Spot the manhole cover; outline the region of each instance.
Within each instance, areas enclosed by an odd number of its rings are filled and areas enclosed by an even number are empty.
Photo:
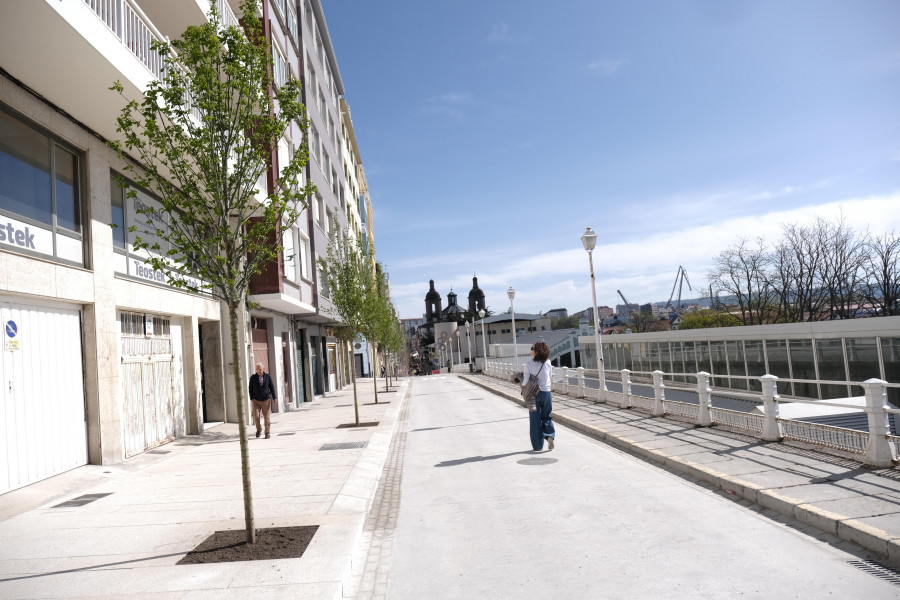
[[[367,441],[362,441],[358,442],[327,443],[319,447],[319,451],[331,450],[350,449],[354,449],[365,448],[367,444]]]

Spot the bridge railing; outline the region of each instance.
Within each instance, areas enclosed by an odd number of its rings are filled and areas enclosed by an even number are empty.
[[[621,385],[621,390],[600,389],[600,379],[586,376],[583,368],[561,368],[553,369],[552,389],[559,393],[650,413],[654,416],[668,416],[705,426],[719,425],[737,429],[766,441],[794,440],[834,449],[855,455],[863,462],[872,466],[885,467],[895,464],[900,456],[900,436],[891,435],[888,425],[888,415],[900,412],[887,402],[887,388],[900,388],[900,384],[889,383],[879,379],[851,383],[862,388],[865,394],[865,406],[830,401],[814,400],[792,397],[789,402],[861,410],[867,414],[868,432],[779,417],[778,383],[836,383],[828,381],[780,378],[769,374],[758,377],[728,377],[759,381],[761,389],[758,393],[737,392],[731,389],[717,391],[717,395],[761,403],[762,414],[732,410],[712,406],[711,400],[715,375],[705,372],[693,373],[635,372],[625,369],[618,372],[607,372],[607,380]],[[522,370],[523,357],[488,358],[483,374],[508,380],[512,373]],[[698,403],[667,399],[668,380],[676,375],[695,382]],[[634,393],[632,386],[635,378],[652,387],[653,397]]]

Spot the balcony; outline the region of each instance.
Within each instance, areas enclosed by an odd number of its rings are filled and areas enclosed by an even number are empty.
[[[107,88],[118,80],[122,82],[127,97],[138,98],[153,78],[159,78],[162,66],[161,58],[151,48],[151,41],[179,36],[188,25],[205,23],[208,2],[203,0],[156,0],[140,4],[133,0],[31,0],[27,2],[11,2],[4,5],[4,18],[0,20],[0,54],[4,57],[3,66],[12,76],[104,137],[117,138],[115,118],[123,107],[123,99]],[[226,23],[236,23],[233,12],[225,0],[217,0]]]

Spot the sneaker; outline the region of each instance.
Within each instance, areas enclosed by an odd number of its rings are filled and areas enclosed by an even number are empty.
[[[547,437],[548,446],[548,450],[551,451],[554,449],[554,438],[550,437]]]
[[[265,439],[270,439],[270,434],[267,433],[265,436]]]
[[[257,430],[256,433],[256,437],[259,438],[261,434],[261,431]]]

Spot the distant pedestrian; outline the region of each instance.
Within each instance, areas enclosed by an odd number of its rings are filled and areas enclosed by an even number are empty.
[[[259,438],[262,432],[261,423],[261,416],[264,421],[266,439],[270,439],[270,424],[271,402],[278,399],[273,382],[269,374],[264,372],[262,363],[257,363],[255,368],[256,372],[250,377],[249,386],[249,392],[253,408],[254,421],[256,428],[256,437]]]
[[[530,423],[530,437],[533,450],[538,451],[543,449],[544,440],[546,439],[549,451],[554,449],[555,430],[551,417],[552,406],[551,385],[551,379],[552,367],[549,361],[550,350],[546,342],[538,342],[531,347],[532,359],[524,364],[524,371],[523,386],[534,376],[537,380],[540,389],[535,400],[536,410],[529,411]]]
[[[385,377],[385,366],[382,365],[381,368],[381,376],[382,378]]]

